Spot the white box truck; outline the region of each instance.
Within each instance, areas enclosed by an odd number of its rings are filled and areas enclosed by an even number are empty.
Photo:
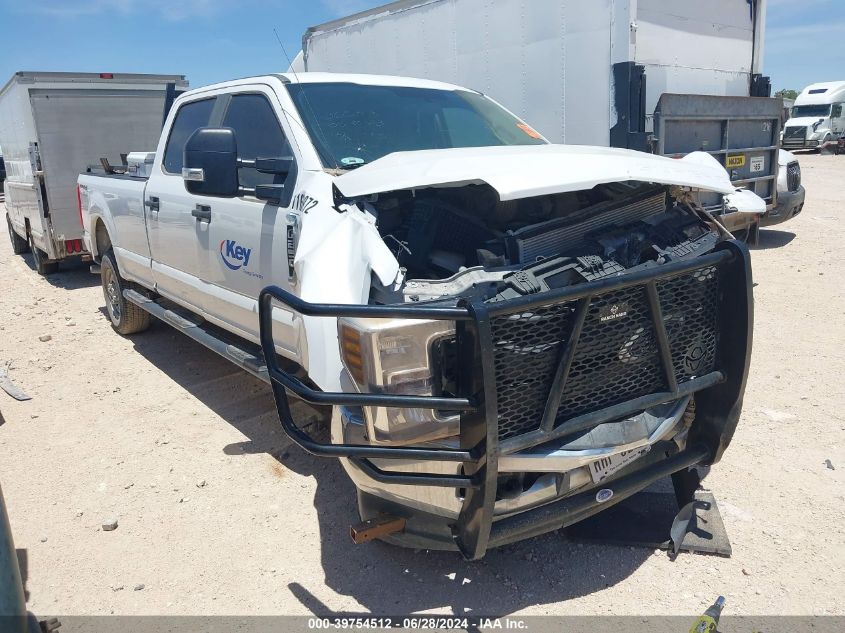
[[[770,81],[761,75],[766,0],[508,0],[402,0],[308,29],[303,38],[303,51],[291,64],[296,71],[353,72],[410,76],[459,84],[483,92],[532,124],[554,143],[609,146],[648,151],[675,157],[699,150],[708,151],[727,168],[735,185],[757,192],[771,210],[777,203],[778,148],[782,107],[779,99],[755,99],[770,96]],[[739,229],[748,219],[735,214],[726,220],[729,229]],[[712,211],[722,212],[721,200],[716,196],[701,202]]]
[[[125,148],[155,145],[168,105],[188,84],[183,75],[45,72],[16,72],[0,91],[0,139],[7,175],[4,185],[7,225],[14,252],[19,255],[31,250],[37,272],[47,275],[56,271],[60,261],[67,257],[86,255],[76,181],[79,173],[92,164],[108,163],[122,166]]]
[[[845,103],[845,80],[813,84],[805,88],[795,101],[790,113],[790,117],[784,126],[783,147],[789,149],[817,149],[829,143],[838,141],[845,133],[845,114],[843,110]]]

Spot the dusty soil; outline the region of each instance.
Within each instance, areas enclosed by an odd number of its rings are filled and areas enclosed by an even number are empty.
[[[753,364],[743,416],[732,446],[705,482],[717,495],[733,546],[732,559],[684,554],[673,562],[664,552],[624,547],[577,545],[553,534],[489,553],[482,562],[465,563],[455,554],[408,551],[381,544],[351,546],[346,532],[356,517],[353,488],[336,462],[313,458],[290,446],[280,431],[269,389],[162,323],[141,335],[123,338],[110,329],[98,280],[83,264],[44,280],[30,269],[31,260],[12,255],[8,241],[0,239],[0,362],[11,362],[10,376],[34,398],[20,403],[0,392],[0,477],[25,571],[30,609],[38,614],[300,614],[342,611],[402,614],[412,612],[528,614],[665,614],[698,612],[720,594],[727,595],[730,614],[845,614],[841,593],[845,580],[845,285],[845,157],[801,156],[809,200],[803,214],[787,224],[763,232],[761,246],[754,250],[756,322]],[[116,531],[103,531],[100,525],[111,517],[120,521]]]

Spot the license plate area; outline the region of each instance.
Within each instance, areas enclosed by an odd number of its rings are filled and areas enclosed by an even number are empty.
[[[652,447],[646,446],[644,447],[619,453],[602,458],[590,464],[590,473],[593,483],[599,483],[612,475],[621,469],[648,453]]]

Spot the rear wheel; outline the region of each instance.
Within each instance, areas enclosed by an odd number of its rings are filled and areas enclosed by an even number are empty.
[[[136,333],[146,330],[150,323],[150,314],[126,299],[123,295],[123,290],[131,287],[130,283],[120,277],[113,252],[111,249],[102,256],[101,265],[101,278],[107,312],[113,327],[119,334],[126,335]]]
[[[40,275],[45,276],[53,274],[57,272],[59,266],[58,262],[50,262],[47,254],[35,245],[31,233],[29,239],[29,248],[31,251],[33,256],[33,260],[36,270]]]
[[[26,253],[29,249],[29,245],[27,240],[17,234],[12,225],[10,218],[7,215],[7,226],[14,254],[18,254],[18,255]]]

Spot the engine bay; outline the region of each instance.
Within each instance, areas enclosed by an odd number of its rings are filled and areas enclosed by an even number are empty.
[[[673,198],[670,187],[638,182],[615,182],[582,191],[504,201],[487,184],[393,192],[372,197],[368,206],[376,218],[380,235],[396,257],[402,271],[402,281],[391,289],[374,284],[371,302],[387,304],[472,296],[497,301],[601,279],[641,267],[653,266],[710,251],[720,239],[720,234],[704,215],[686,201]]]

